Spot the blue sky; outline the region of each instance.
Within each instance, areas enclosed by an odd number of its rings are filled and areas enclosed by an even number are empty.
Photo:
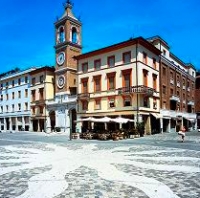
[[[199,10],[200,4],[199,0],[166,0],[101,0],[97,1],[91,0],[73,0],[74,5],[73,10],[75,16],[80,17],[83,25],[82,30],[82,36],[83,52],[87,52],[129,39],[131,37],[136,37],[140,36],[147,38],[156,35],[161,36],[169,45],[173,53],[185,62],[191,62],[198,69],[200,69],[200,55],[199,51],[200,41],[199,37],[200,33],[200,14]],[[64,0],[0,0],[0,52],[1,56],[0,69],[0,73],[5,72],[16,67],[24,69],[33,66],[55,65],[54,40],[54,24],[57,16],[60,17],[64,11],[63,4]]]

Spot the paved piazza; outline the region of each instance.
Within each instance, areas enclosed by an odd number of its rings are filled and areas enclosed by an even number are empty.
[[[63,134],[51,134],[47,135],[43,133],[27,133],[23,132],[15,133],[0,133],[0,198],[200,198],[200,132],[187,132],[186,142],[181,143],[180,137],[173,133],[153,135],[141,138],[118,141],[70,140]]]

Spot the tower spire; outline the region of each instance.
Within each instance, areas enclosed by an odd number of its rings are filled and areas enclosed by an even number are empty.
[[[66,0],[65,4],[64,2],[63,5],[65,9],[65,13],[64,16],[69,16],[73,18],[75,18],[72,12],[73,2],[72,4],[71,0]]]

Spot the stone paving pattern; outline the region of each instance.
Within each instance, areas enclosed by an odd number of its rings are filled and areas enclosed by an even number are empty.
[[[137,188],[120,183],[106,180],[99,177],[98,172],[94,169],[82,165],[75,171],[66,174],[65,179],[69,185],[63,192],[53,198],[131,198],[149,198],[144,192]],[[113,164],[117,169],[131,175],[145,176],[148,177],[153,178],[165,184],[180,198],[200,198],[200,172],[190,172],[159,170],[143,168],[132,165],[126,164]],[[180,148],[170,148],[162,147],[162,145],[142,145],[137,143],[132,145],[128,152],[126,148],[124,150],[120,150],[120,152],[124,152],[127,156],[132,157],[142,156],[146,159],[133,159],[136,161],[150,164],[171,166],[175,165],[179,166],[200,167],[200,153],[199,149],[195,150],[183,149],[182,153],[176,151]],[[28,180],[35,175],[51,170],[51,165],[43,167],[38,167],[31,169],[27,169],[11,172],[1,175],[0,184],[0,198],[15,198],[25,192],[28,187]],[[53,149],[48,147],[48,143],[39,143],[35,144],[27,144],[13,145],[17,148],[23,148],[23,151],[15,150],[17,151],[11,151],[6,148],[6,146],[0,146],[0,167],[6,167],[19,166],[27,162],[18,163],[8,162],[11,160],[19,159],[13,155],[14,156],[9,156],[9,154],[19,154],[23,156],[31,153],[30,151],[26,151],[26,149],[31,148],[37,149],[41,151],[53,151]],[[59,144],[59,145],[75,152],[85,144],[96,144],[96,150],[106,151],[115,148],[123,146],[126,147],[126,142],[107,142],[103,143],[84,141],[74,141],[73,143],[67,144]],[[173,141],[171,140],[180,141],[176,136],[170,136],[170,134],[163,134],[165,135],[150,136],[148,140],[157,141]],[[188,160],[183,161],[179,160],[170,161],[162,160],[155,160],[156,157],[187,157],[199,159],[198,161]],[[195,136],[186,137],[189,142],[195,143],[198,148],[200,147],[199,143],[200,139]],[[148,153],[141,153],[144,151],[150,151],[153,150],[166,150],[166,152]],[[129,147],[131,141],[127,141]]]

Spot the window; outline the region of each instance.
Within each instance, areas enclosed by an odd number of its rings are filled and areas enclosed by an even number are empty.
[[[3,114],[3,106],[1,106],[1,111]]]
[[[88,81],[84,79],[82,82],[82,93],[88,93]]]
[[[82,71],[83,73],[87,73],[88,71],[88,63],[86,62],[87,63],[83,63],[82,66]]]
[[[32,107],[32,113],[34,116],[35,112],[35,107]]]
[[[88,110],[88,101],[84,100],[82,102],[82,110]]]
[[[3,95],[1,95],[1,101],[3,101]]]
[[[170,89],[170,93],[172,97],[173,94],[173,89]]]
[[[18,110],[21,111],[21,104],[19,102],[18,106]]]
[[[115,56],[110,56],[109,58],[108,56],[107,62],[109,67],[114,67],[115,65]]]
[[[115,107],[115,98],[110,98],[109,101],[109,107],[111,108]]]
[[[100,70],[101,64],[101,60],[99,59],[97,60],[95,60],[94,63],[94,69],[96,70]]]
[[[144,104],[144,108],[145,107],[149,108],[149,97],[144,97],[144,102],[143,100]]]
[[[21,91],[18,91],[18,98],[21,98]]]
[[[39,91],[39,100],[43,100],[44,98],[44,88],[40,88]]]
[[[2,83],[0,89],[2,90],[3,89],[3,85]]]
[[[167,75],[166,74],[166,68],[164,67],[162,68],[163,76]]]
[[[35,78],[32,78],[32,85],[35,85]]]
[[[28,104],[29,103],[25,102],[25,111],[29,110],[28,109]]]
[[[58,42],[61,43],[65,41],[64,27],[63,26],[59,28]]]
[[[156,109],[157,109],[157,101],[155,97],[153,100],[153,108]]]
[[[166,56],[166,50],[163,49],[163,55]]]
[[[13,103],[12,105],[12,112],[16,111],[15,110],[15,107]]]
[[[6,94],[6,100],[9,100],[9,96],[10,95]]]
[[[156,60],[157,59],[153,58],[153,68],[156,69],[157,69]]]
[[[144,51],[143,54],[143,63],[147,64],[147,55]]]
[[[183,100],[185,100],[185,93],[183,93]]]
[[[107,89],[110,90],[114,90],[115,88],[115,73],[110,73],[108,74],[107,75],[108,82],[107,85]]]
[[[132,70],[130,69],[126,69],[128,70],[122,70],[122,85],[125,89],[126,90],[130,90],[131,84],[131,78]]]
[[[177,92],[177,96],[179,97],[180,96],[180,92],[178,90]]]
[[[31,94],[32,96],[32,101],[35,101],[35,90],[32,90]]]
[[[148,71],[144,69],[143,72],[143,84],[146,86],[148,86]]]
[[[41,114],[43,114],[43,106],[41,106],[39,107],[40,113]]]
[[[15,94],[16,93],[12,92],[12,99],[15,99]]]
[[[124,64],[132,62],[131,61],[131,52],[126,52],[124,53],[123,54],[123,62]]]
[[[21,79],[19,77],[18,81],[18,85],[21,85]]]
[[[28,78],[29,77],[25,76],[25,83],[28,83]]]
[[[99,99],[95,99],[95,110],[101,109],[101,100]]]
[[[6,112],[10,111],[9,110],[9,106],[7,104],[6,106]]]
[[[12,82],[12,87],[14,87],[15,83],[14,79]]]
[[[157,75],[153,74],[153,87],[156,91],[157,87]]]
[[[40,83],[43,83],[44,81],[44,76],[42,74],[40,77]]]
[[[94,79],[94,91],[97,92],[101,91],[101,76],[95,76]]]
[[[72,43],[77,43],[77,31],[75,27],[73,27],[72,30]]]
[[[10,83],[6,82],[6,89],[8,89],[9,84]]]
[[[28,96],[28,89],[25,89],[25,98],[29,97]]]
[[[124,99],[124,106],[126,107],[127,106],[131,106],[131,97],[130,96],[126,96]]]
[[[166,94],[166,86],[163,86],[163,94]]]

